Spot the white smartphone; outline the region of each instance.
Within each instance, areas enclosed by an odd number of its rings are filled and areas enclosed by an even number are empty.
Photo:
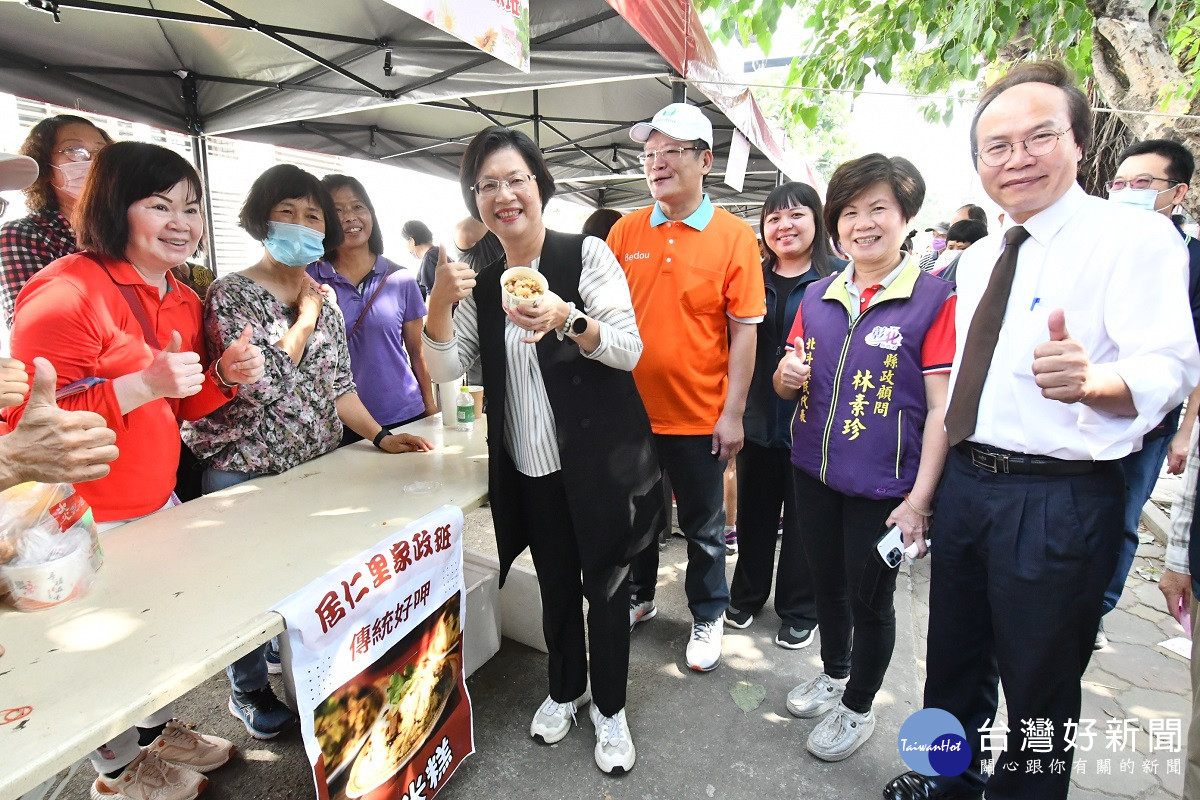
[[[885,565],[891,568],[897,568],[905,556],[911,559],[917,558],[918,546],[915,542],[906,548],[903,543],[903,536],[899,526],[892,526],[877,540],[876,549]],[[927,538],[926,543],[927,550],[931,547],[932,541]]]

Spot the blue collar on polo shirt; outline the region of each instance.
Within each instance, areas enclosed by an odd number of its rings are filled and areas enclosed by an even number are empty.
[[[714,207],[707,193],[704,193],[701,203],[695,211],[681,222],[698,231],[702,231],[714,217]],[[671,221],[661,210],[660,204],[656,202],[650,218],[650,226],[654,227]]]

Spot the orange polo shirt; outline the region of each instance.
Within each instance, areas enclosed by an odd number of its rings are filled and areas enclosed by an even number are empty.
[[[625,271],[644,349],[633,375],[655,433],[677,435],[711,435],[725,403],[729,364],[728,319],[758,324],[766,314],[765,291],[758,242],[750,226],[725,210],[713,206],[706,195],[700,207],[684,221],[667,220],[656,205],[633,212],[618,220],[606,240]]]
[[[174,489],[179,452],[178,420],[202,418],[233,396],[224,394],[209,371],[200,393],[184,399],[158,399],[121,415],[112,380],[145,368],[154,358],[140,325],[114,281],[133,286],[161,343],[167,343],[174,329],[182,336],[182,350],[200,353],[202,364],[209,365],[201,319],[203,306],[194,292],[167,273],[170,290],[160,299],[158,289],[147,284],[129,263],[105,259],[113,279],[86,252],[62,257],[37,273],[23,288],[16,301],[11,340],[12,355],[25,363],[32,376],[34,356],[46,357],[56,369],[58,388],[85,378],[105,378],[106,382],[60,400],[60,407],[70,410],[89,410],[100,414],[116,433],[119,455],[107,477],[75,486],[92,508],[96,521],[103,522],[141,517],[163,507]],[[4,412],[8,423],[15,427],[25,407],[23,403]]]

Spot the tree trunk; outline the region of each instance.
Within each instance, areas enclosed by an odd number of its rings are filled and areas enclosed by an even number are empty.
[[[1183,143],[1200,163],[1200,121],[1156,114],[1195,114],[1200,106],[1200,98],[1190,104],[1184,99],[1174,99],[1164,106],[1159,102],[1163,91],[1183,83],[1184,77],[1159,32],[1161,25],[1151,23],[1151,10],[1135,0],[1088,0],[1088,7],[1094,17],[1092,62],[1097,88],[1111,108],[1139,112],[1155,112],[1156,115],[1115,112],[1138,139],[1169,138]],[[1200,219],[1200,186],[1185,198],[1184,206],[1192,217]]]

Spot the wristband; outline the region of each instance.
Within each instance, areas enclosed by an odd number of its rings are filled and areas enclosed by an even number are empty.
[[[382,428],[375,436],[372,442],[375,447],[382,450],[381,443],[383,438],[391,434],[386,428]]]
[[[219,364],[219,359],[213,362],[212,372],[220,386],[226,389],[233,389],[236,384],[230,383],[225,380],[221,372]]]
[[[909,499],[908,492],[904,496],[904,503],[908,505],[914,512],[923,517],[928,518],[932,517],[933,513],[931,510],[926,510],[916,507]]]

